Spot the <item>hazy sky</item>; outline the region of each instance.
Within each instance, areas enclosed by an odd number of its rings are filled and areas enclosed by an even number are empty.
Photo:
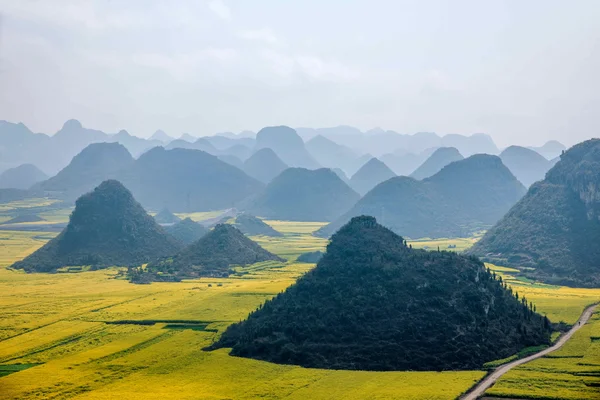
[[[551,138],[570,144],[600,134],[600,0],[433,1],[269,0],[124,1],[0,0],[0,119],[23,122],[35,131],[54,133],[66,119],[77,118],[85,125],[112,133],[124,128],[137,136],[149,136],[159,127],[175,137],[186,131],[198,136],[221,131],[257,130],[269,124],[321,127],[345,124],[367,129],[377,126],[402,132],[433,131],[441,134],[489,132],[498,144],[539,144]]]

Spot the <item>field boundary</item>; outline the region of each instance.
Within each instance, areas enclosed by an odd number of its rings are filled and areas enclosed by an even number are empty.
[[[475,400],[484,395],[486,390],[493,386],[497,380],[513,368],[542,357],[561,348],[572,336],[576,332],[588,322],[598,305],[598,303],[586,307],[578,320],[573,325],[570,330],[563,335],[551,346],[534,354],[524,358],[518,359],[498,367],[494,371],[487,375],[464,395],[458,398],[461,400]]]

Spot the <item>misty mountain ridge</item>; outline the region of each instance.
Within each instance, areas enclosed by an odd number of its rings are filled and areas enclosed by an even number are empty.
[[[275,178],[260,192],[247,200],[241,208],[253,215],[269,219],[300,221],[332,221],[341,215],[347,210],[358,200],[360,196],[329,169],[323,168],[315,170],[310,170],[302,168],[288,168]]]
[[[350,179],[350,185],[355,191],[361,195],[363,195],[380,183],[396,176],[394,172],[383,162],[376,158],[372,158],[364,164]]]
[[[465,158],[455,147],[440,147],[433,152],[430,157],[425,160],[410,176],[418,180],[424,179],[434,175],[447,165],[455,161],[459,161]]]
[[[247,173],[250,176],[268,185],[268,183],[286,169],[288,168],[288,165],[283,162],[271,148],[263,148],[258,150],[245,161],[243,165],[243,171]]]
[[[503,150],[500,156],[503,162],[519,180],[522,183],[527,187],[531,186],[535,182],[544,179],[546,173],[555,163],[547,159],[535,151],[521,146],[511,146]]]
[[[402,176],[389,179],[379,184],[364,196],[346,213],[335,221],[317,231],[318,236],[328,237],[352,218],[361,215],[375,216],[383,225],[398,233],[403,232],[409,239],[425,238],[468,237],[481,230],[493,226],[527,191],[496,155],[475,155],[468,158],[451,163],[436,174],[421,181]]]
[[[117,143],[96,143],[88,146],[79,154],[57,175],[32,187],[49,192],[54,196],[71,202],[106,179],[117,179],[129,188],[137,199],[146,207],[157,210],[167,208],[175,212],[209,211],[229,208],[246,197],[257,192],[263,188],[263,184],[247,175],[239,169],[203,151],[178,148],[166,151],[163,147],[157,147],[145,153],[135,161],[124,147]]]
[[[283,162],[292,167],[298,167],[302,168],[315,169],[320,167],[317,161],[310,155],[305,146],[304,142],[294,129],[286,126],[275,126],[271,127],[266,127],[262,129],[257,133],[255,150],[259,150],[263,148],[271,148]]]

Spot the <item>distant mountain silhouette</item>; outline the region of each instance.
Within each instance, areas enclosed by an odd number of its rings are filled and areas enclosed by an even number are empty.
[[[286,164],[293,167],[299,167],[311,169],[319,168],[319,165],[309,153],[306,149],[303,141],[293,128],[285,126],[276,126],[272,127],[266,127],[260,130],[256,136],[256,149],[271,148],[282,160]]]
[[[207,139],[203,138],[198,138],[192,143],[182,139],[178,139],[171,142],[163,147],[167,150],[178,149],[185,149],[200,150],[213,155],[216,155],[220,153]]]
[[[247,159],[252,153],[251,148],[241,144],[237,144],[222,150],[220,150],[220,154],[230,156],[234,156],[243,161]]]
[[[165,227],[165,231],[172,236],[184,244],[188,245],[196,241],[202,237],[210,231],[202,225],[192,220],[188,217],[172,225]]]
[[[418,180],[424,179],[434,175],[447,165],[455,161],[459,161],[465,159],[456,148],[450,147],[442,147],[435,150],[433,154],[410,175],[412,177]]]
[[[346,146],[340,145],[329,139],[321,135],[318,135],[306,142],[306,147],[308,151],[319,164],[328,168],[340,168],[345,171],[351,171],[358,156],[355,152]]]
[[[259,235],[275,237],[280,237],[284,235],[277,231],[257,217],[244,213],[242,213],[235,218],[234,226],[240,230],[243,234],[252,236]]]
[[[519,180],[522,183],[527,187],[531,186],[535,182],[543,179],[546,173],[552,166],[552,162],[536,152],[530,149],[518,146],[510,146],[499,155],[503,162]]]
[[[389,153],[385,154],[380,157],[381,161],[385,163],[396,174],[402,176],[408,176],[418,168],[427,158],[424,154],[418,154],[403,152],[402,154],[394,153]]]
[[[540,154],[547,159],[551,160],[561,155],[562,152],[566,150],[566,147],[561,143],[555,140],[551,140],[546,143],[542,146],[538,147],[529,147],[529,149],[533,150]]]
[[[353,175],[361,168],[370,160],[374,157],[371,154],[367,153],[363,154],[355,159],[347,170],[348,171],[344,171],[349,178]]]
[[[458,255],[452,252],[430,252],[408,248],[403,238],[376,223],[374,217],[355,217],[333,236],[325,254],[314,269],[298,279],[296,283],[261,306],[243,321],[229,326],[217,342],[209,348],[232,348],[231,355],[312,368],[386,371],[391,370],[411,370],[436,371],[480,368],[486,362],[511,356],[525,347],[550,343],[550,322],[532,310],[526,300],[519,300],[479,260]]]
[[[85,128],[78,120],[68,120],[58,132],[51,136],[44,134],[33,134],[24,124],[14,124],[4,121],[0,121],[0,170],[28,163],[34,164],[46,173],[55,174],[66,166],[72,158],[92,143],[111,142],[117,142],[123,144],[132,155],[137,156],[147,150],[162,143],[155,140],[142,139],[131,135],[123,130],[116,134],[108,134],[98,130]]]
[[[396,232],[403,232],[407,237],[418,238],[467,237],[494,224],[522,197],[526,190],[502,163],[498,156],[487,155],[475,155],[466,159],[449,164],[433,176],[420,181],[406,177],[396,177],[381,183],[359,200],[354,207],[334,222],[318,230],[316,235],[328,237],[354,216],[365,215],[375,216],[386,226]]]
[[[148,208],[155,209],[169,208],[172,212],[184,212],[217,210],[229,208],[246,197],[261,190],[263,185],[237,168],[222,161],[216,157],[202,151],[177,148],[168,151],[161,147],[157,147],[142,155],[131,167],[118,173],[119,179],[129,188],[137,199]]]
[[[88,192],[105,180],[110,179],[115,177],[119,171],[130,167],[134,164],[134,159],[124,146],[118,143],[95,143],[89,145],[76,155],[68,165],[55,176],[45,181],[39,183],[35,187],[47,191],[60,193],[61,197],[71,201]]]
[[[227,163],[241,170],[244,170],[244,163],[238,157],[231,155],[224,154],[226,155],[221,155],[217,156],[218,159]]]
[[[270,182],[265,189],[253,198],[244,206],[245,210],[254,215],[270,219],[301,221],[332,221],[346,211],[358,200],[359,196],[332,171],[328,169],[309,170],[301,168],[288,168]]]
[[[350,180],[347,176],[345,172],[339,168],[330,168],[343,182],[349,185],[350,185]]]
[[[357,192],[362,195],[363,195],[380,183],[396,176],[394,172],[384,163],[376,158],[371,158],[368,162],[359,169],[350,179],[350,186]]]
[[[219,135],[209,136],[203,138],[210,142],[213,146],[219,150],[224,150],[229,149],[234,146],[243,146],[246,148],[250,149],[254,147],[256,142],[255,138],[251,137],[236,137],[238,136],[231,137]]]
[[[17,167],[9,169],[0,174],[0,188],[5,188],[28,189],[37,183],[45,180],[49,177],[33,164],[23,164]]]
[[[476,154],[488,154],[495,155],[499,153],[499,150],[489,135],[481,133],[477,133],[470,136],[467,136],[455,134],[450,134],[443,136],[440,145],[444,147],[454,147],[463,155],[467,157]]]
[[[193,136],[188,133],[184,133],[178,138],[181,140],[187,141],[190,143],[191,143],[195,142],[198,138]]]
[[[141,138],[135,136],[130,134],[125,130],[121,130],[121,131],[114,135],[108,135],[106,142],[117,142],[121,144],[127,148],[134,158],[139,156],[143,153],[154,147],[158,146],[163,144],[163,142],[156,140],[148,140]]]
[[[150,137],[150,140],[154,140],[159,141],[165,144],[175,140],[175,139],[167,134],[163,131],[159,129]]]
[[[263,148],[257,151],[244,162],[243,170],[250,176],[264,183],[268,183],[282,172],[289,167],[275,154],[275,152],[269,148]]]
[[[285,261],[279,257],[267,251],[248,238],[234,226],[227,224],[219,224],[211,231],[195,242],[190,245],[174,256],[167,259],[151,263],[147,267],[145,271],[129,271],[132,281],[137,282],[151,280],[179,280],[185,278],[192,278],[204,276],[221,277],[227,276],[233,272],[232,267],[239,265],[243,266],[265,261]]]
[[[600,203],[600,139],[592,139],[576,145],[564,153],[559,161],[546,175],[545,179],[532,185],[526,194],[469,252],[499,264],[522,268],[525,275],[547,282],[564,285],[595,287],[600,287]]]
[[[97,267],[139,265],[158,257],[173,255],[181,246],[165,232],[145,211],[122,184],[114,180],[109,180],[102,183],[94,190],[78,199],[68,225],[58,236],[47,243],[41,248],[23,260],[13,264],[13,268],[23,269],[28,272],[51,272],[66,266],[88,266]]]
[[[163,208],[160,212],[155,215],[154,218],[158,224],[174,224],[180,221],[181,221],[181,219],[175,215],[166,208]]]

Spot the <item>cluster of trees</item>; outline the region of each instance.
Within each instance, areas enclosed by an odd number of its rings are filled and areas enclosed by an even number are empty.
[[[487,361],[506,357],[528,346],[549,343],[550,325],[548,320],[538,314],[523,300],[517,299],[501,280],[488,270],[478,259],[444,251],[432,252],[411,249],[401,237],[376,223],[373,217],[356,217],[333,236],[325,254],[317,266],[285,291],[263,305],[242,322],[230,326],[213,348],[232,347],[231,354],[275,362],[321,368],[373,370],[442,370],[479,368]]]

